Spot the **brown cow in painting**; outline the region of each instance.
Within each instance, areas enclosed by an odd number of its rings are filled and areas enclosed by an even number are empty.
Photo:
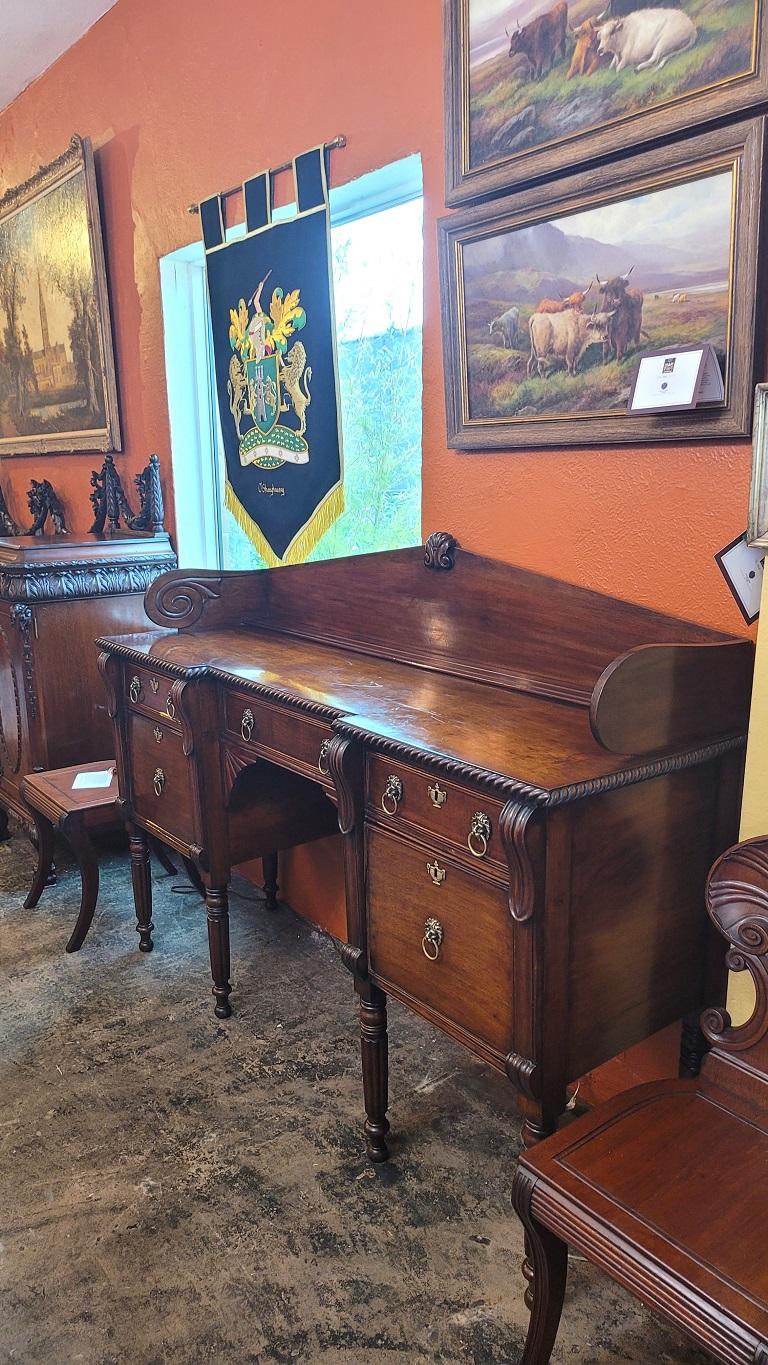
[[[573,292],[568,296],[559,300],[547,299],[540,300],[534,311],[540,314],[558,314],[570,309],[581,311],[585,300],[592,287],[592,280],[586,290]]]
[[[640,346],[644,300],[644,295],[641,290],[629,287],[629,279],[634,266],[624,276],[618,276],[603,282],[597,276],[597,281],[602,297],[602,309],[611,311],[611,319],[607,334],[603,339],[603,359],[605,364],[614,356],[619,363],[631,346]]]
[[[601,16],[586,18],[577,28],[568,27],[571,35],[575,40],[575,46],[569,70],[566,77],[570,80],[575,76],[589,76],[599,69],[601,61],[599,50],[598,21]]]
[[[507,27],[506,32],[510,42],[509,56],[524,55],[530,64],[532,79],[538,80],[549,71],[556,62],[565,58],[568,7],[567,0],[558,0],[549,11],[537,17],[522,28],[518,20],[516,31],[511,32]]]

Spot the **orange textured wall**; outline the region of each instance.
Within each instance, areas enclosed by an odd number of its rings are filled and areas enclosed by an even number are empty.
[[[417,150],[422,154],[425,186],[425,266],[423,495],[424,529],[451,528],[465,547],[729,630],[745,629],[713,560],[713,552],[744,529],[749,472],[748,445],[462,454],[446,448],[435,222],[443,211],[442,0],[294,0],[275,23],[262,6],[233,0],[121,0],[84,38],[0,115],[0,164],[3,186],[17,183],[61,151],[73,130],[91,137],[97,156],[118,365],[125,452],[119,467],[132,476],[154,449],[170,468],[158,258],[195,237],[198,221],[185,213],[187,204],[337,133],[347,134],[348,148],[333,154],[332,177],[337,184]],[[0,461],[0,480],[18,520],[24,517],[24,490],[42,468],[61,493],[74,530],[88,528],[88,479],[94,456],[77,455]],[[300,909],[339,925],[339,865],[335,847],[297,854],[286,885]],[[325,882],[328,908],[318,907],[312,888]]]

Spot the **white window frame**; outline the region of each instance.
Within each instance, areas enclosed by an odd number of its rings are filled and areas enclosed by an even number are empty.
[[[196,241],[159,259],[176,528],[176,546],[180,567],[221,568],[223,554],[220,511],[222,504],[219,416],[213,379],[212,343],[202,241]],[[331,226],[336,226],[424,197],[421,156],[414,154],[330,191]],[[275,210],[274,219],[291,217],[295,210],[294,204]],[[244,234],[243,224],[227,231],[228,240]]]

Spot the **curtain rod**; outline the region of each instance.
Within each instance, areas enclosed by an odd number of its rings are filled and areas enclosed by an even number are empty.
[[[344,148],[347,144],[346,136],[341,134],[333,139],[324,143],[324,149],[328,150]],[[242,184],[224,190],[220,194],[220,199],[226,199],[242,192]],[[271,169],[270,174],[274,175],[292,169],[293,161],[287,161]],[[188,206],[187,210],[188,214],[199,214],[199,203],[193,203]]]

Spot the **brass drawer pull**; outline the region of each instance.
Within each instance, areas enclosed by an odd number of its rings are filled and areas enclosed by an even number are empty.
[[[155,769],[153,777],[153,785],[155,793],[158,798],[162,795],[166,782],[166,777],[162,768],[159,767]]]
[[[129,697],[131,702],[135,704],[140,701],[142,692],[140,680],[138,676],[134,675],[131,679],[129,686]]]
[[[474,857],[481,858],[485,856],[491,836],[491,823],[489,817],[483,812],[476,812],[473,816],[470,830],[467,839],[468,848]]]
[[[319,772],[323,775],[328,775],[329,771],[327,760],[328,753],[331,743],[331,739],[326,739],[322,741],[319,752],[317,764]]]
[[[446,879],[447,874],[446,869],[440,866],[436,859],[431,863],[426,864],[427,870],[431,879],[436,886],[440,886]]]
[[[153,695],[157,695],[159,691],[159,682],[155,677],[151,677],[149,681],[151,692],[152,690]]]
[[[393,774],[388,776],[385,788],[381,798],[381,806],[386,814],[393,816],[397,813],[400,802],[403,796],[403,787],[401,779]]]
[[[432,962],[437,961],[444,938],[444,931],[439,920],[430,916],[425,923],[425,931],[421,944],[424,955]]]
[[[166,700],[165,714],[169,719],[174,720],[176,716],[176,710],[175,705],[171,698],[170,693]]]
[[[241,735],[244,741],[249,742],[252,737],[255,721],[253,711],[248,707],[244,712],[241,721]]]
[[[434,807],[439,809],[447,802],[447,792],[436,783],[428,786],[428,793],[431,801]]]
[[[156,726],[153,732],[156,743],[159,744],[163,741],[163,732],[160,727]]]

